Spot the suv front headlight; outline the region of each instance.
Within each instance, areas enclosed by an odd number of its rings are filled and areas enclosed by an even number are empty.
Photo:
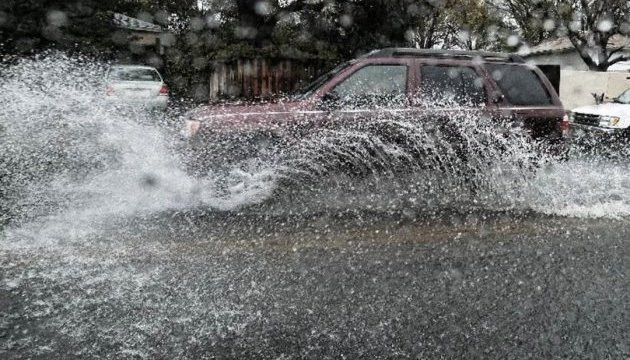
[[[182,130],[182,135],[187,138],[192,138],[199,130],[201,125],[200,121],[194,120],[186,120],[184,128]]]
[[[617,127],[620,121],[620,117],[616,116],[602,116],[604,115],[600,116],[600,121],[599,126],[604,127],[612,128]]]

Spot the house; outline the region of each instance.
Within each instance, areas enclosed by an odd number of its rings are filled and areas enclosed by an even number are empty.
[[[560,38],[549,40],[531,48],[525,58],[533,62],[538,65],[560,65],[562,69],[584,71],[590,70],[584,62],[568,37],[560,37]],[[622,46],[626,48],[619,53],[630,56],[630,37],[619,35],[614,35],[609,42],[609,48],[616,48]],[[612,66],[608,71],[621,71],[630,70],[630,61],[623,63],[619,63]]]
[[[145,21],[122,14],[118,13],[114,13],[113,18],[113,22],[118,28],[129,31],[132,36],[128,39],[131,45],[134,45],[140,48],[153,47],[156,53],[160,54],[164,54],[164,44],[163,39],[166,32],[161,26]]]
[[[531,48],[528,54],[524,56],[527,60],[543,68],[548,67],[559,66],[558,87],[560,97],[566,109],[571,109],[579,106],[595,104],[601,98],[610,99],[618,95],[630,86],[630,62],[621,62],[609,67],[607,72],[590,71],[588,67],[584,62],[568,37],[560,37],[540,44]],[[619,35],[614,35],[609,44],[610,48],[624,47],[620,54],[630,55],[630,38]]]

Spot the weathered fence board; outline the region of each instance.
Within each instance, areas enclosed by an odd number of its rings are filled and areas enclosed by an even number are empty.
[[[247,99],[262,98],[267,98],[293,92],[323,71],[328,64],[324,62],[316,62],[306,63],[294,60],[276,60],[260,58],[253,59],[240,59],[228,62],[215,62],[209,81],[209,99],[214,100],[226,98],[243,98]]]

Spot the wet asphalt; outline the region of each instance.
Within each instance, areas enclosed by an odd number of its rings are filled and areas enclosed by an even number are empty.
[[[4,243],[0,251],[0,358],[202,359],[448,359],[465,358],[512,359],[630,359],[630,230],[627,220],[555,218],[532,214],[446,215],[435,221],[403,218],[395,214],[316,215],[297,219],[239,214],[171,214],[156,218],[120,223],[99,234],[79,239],[41,242]]]

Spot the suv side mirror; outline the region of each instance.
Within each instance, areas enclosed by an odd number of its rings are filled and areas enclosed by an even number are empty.
[[[327,93],[322,97],[322,101],[326,103],[337,102],[341,99],[340,98],[338,94],[332,91]]]
[[[321,106],[326,109],[329,109],[338,107],[341,101],[341,100],[340,96],[336,93],[332,91],[327,93],[321,98]]]

